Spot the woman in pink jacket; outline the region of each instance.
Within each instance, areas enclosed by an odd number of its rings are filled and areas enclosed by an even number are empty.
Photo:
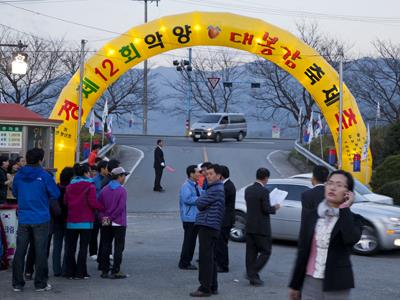
[[[87,271],[87,266],[86,261],[89,242],[95,216],[94,214],[96,209],[100,210],[104,209],[102,205],[96,201],[96,189],[90,177],[90,170],[88,165],[75,164],[74,167],[75,176],[66,189],[64,199],[68,212],[66,230],[66,272],[65,276],[70,279],[87,279],[90,277]],[[80,241],[77,261],[75,260],[78,237]]]

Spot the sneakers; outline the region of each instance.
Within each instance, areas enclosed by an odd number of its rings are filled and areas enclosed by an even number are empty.
[[[96,255],[91,255],[90,258],[91,260],[96,261],[97,261],[98,256]]]
[[[47,283],[47,285],[43,288],[37,288],[36,291],[39,292],[49,291],[53,288],[52,287],[51,285]]]
[[[14,292],[22,292],[23,291],[23,287],[14,286],[13,289]]]

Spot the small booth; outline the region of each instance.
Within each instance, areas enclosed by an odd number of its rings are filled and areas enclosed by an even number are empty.
[[[8,156],[11,160],[19,156],[24,156],[27,150],[35,147],[44,149],[45,155],[43,167],[47,169],[53,169],[54,165],[54,140],[55,130],[63,121],[47,119],[34,112],[18,104],[0,104],[0,156]]]
[[[0,103],[0,156],[6,156],[11,159],[15,159],[19,156],[24,156],[28,149],[35,148],[42,148],[45,152],[43,167],[51,171],[55,174],[54,163],[54,140],[55,130],[63,121],[47,119],[21,105],[15,104],[6,104]],[[14,254],[16,245],[17,220],[16,215],[17,205],[0,205],[0,228],[2,237],[4,253],[3,258],[12,258]],[[6,239],[6,245],[3,244]]]

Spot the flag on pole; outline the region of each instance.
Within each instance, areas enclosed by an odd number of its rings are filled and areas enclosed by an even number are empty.
[[[366,140],[363,147],[362,151],[361,160],[366,160],[368,156],[368,152],[370,145],[370,128],[368,123],[367,128],[367,135]]]
[[[102,117],[103,127],[106,123],[108,114],[108,103],[106,98],[103,111]]]
[[[381,116],[380,103],[380,102],[378,102],[377,105],[377,110],[376,117],[378,120]]]
[[[94,110],[91,110],[89,124],[89,132],[91,136],[94,136],[95,132],[95,119]]]
[[[309,145],[314,137],[313,128],[313,112],[311,112],[311,114],[307,130],[308,140],[307,142]]]
[[[298,125],[301,126],[302,122],[302,107],[300,107],[298,117]]]
[[[314,134],[315,138],[319,137],[322,133],[322,125],[321,116],[319,113],[318,118],[318,119],[315,131],[314,130]]]
[[[113,115],[111,115],[108,117],[107,128],[107,133],[110,134],[112,133],[112,125]]]

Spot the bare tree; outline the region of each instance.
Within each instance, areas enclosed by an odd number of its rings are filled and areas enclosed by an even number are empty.
[[[188,93],[191,93],[193,102],[190,108],[192,112],[228,112],[237,99],[238,94],[240,87],[237,82],[241,79],[242,72],[237,61],[234,60],[234,52],[226,50],[211,51],[210,49],[208,55],[203,53],[196,55],[192,61],[192,71],[188,72],[185,68],[180,73],[179,81],[173,82],[167,79],[168,84],[175,92],[167,96],[178,100],[174,108],[174,112],[181,113],[185,110]],[[214,89],[209,83],[207,78],[221,78],[219,83]],[[232,87],[224,87],[222,82],[232,82]]]
[[[279,121],[280,124],[284,123],[288,127],[297,127],[298,124],[305,125],[310,118],[311,112],[317,110],[315,101],[312,97],[289,73],[272,63],[258,57],[253,63],[248,64],[248,71],[259,81],[263,83],[258,91],[253,91],[252,96],[256,101],[257,109],[257,117],[267,120]],[[313,23],[308,24],[303,22],[297,24],[297,28],[300,38],[307,44],[318,52],[334,67],[338,67],[341,55],[345,56],[345,60],[348,60],[345,55],[349,52],[349,46],[338,40],[321,33],[317,24]],[[299,120],[300,114],[300,108],[302,108],[301,120]],[[345,64],[346,68],[349,64]]]
[[[360,59],[355,62],[354,70],[355,74],[350,81],[351,89],[359,101],[367,104],[367,119],[375,121],[377,110],[378,101],[380,103],[381,119],[392,124],[400,121],[400,44],[394,44],[389,41],[383,41],[379,40],[372,43],[379,55],[377,58],[366,58]]]
[[[11,48],[0,47],[0,94],[4,101],[8,103],[16,103],[30,108],[39,113],[46,114],[49,112],[49,108],[62,89],[63,83],[60,79],[65,74],[65,70],[61,64],[61,60],[63,53],[63,40],[45,40],[32,35],[21,35],[13,33],[6,28],[0,26],[0,43],[15,43],[15,41],[21,40],[29,46],[25,51],[28,55],[28,70],[26,75],[15,75],[11,73],[10,64],[13,54]]]
[[[109,86],[103,94],[100,100],[96,103],[95,112],[96,117],[101,120],[106,98],[107,99],[108,109],[108,114],[116,117],[118,122],[121,122],[126,119],[125,116],[132,113],[135,117],[142,118],[143,108],[143,85],[144,69],[131,69],[120,77],[116,82]],[[152,76],[150,77],[151,68],[148,68],[148,75],[150,79],[148,85],[148,109],[151,110],[157,108],[157,95],[155,87],[154,89],[156,77]]]

